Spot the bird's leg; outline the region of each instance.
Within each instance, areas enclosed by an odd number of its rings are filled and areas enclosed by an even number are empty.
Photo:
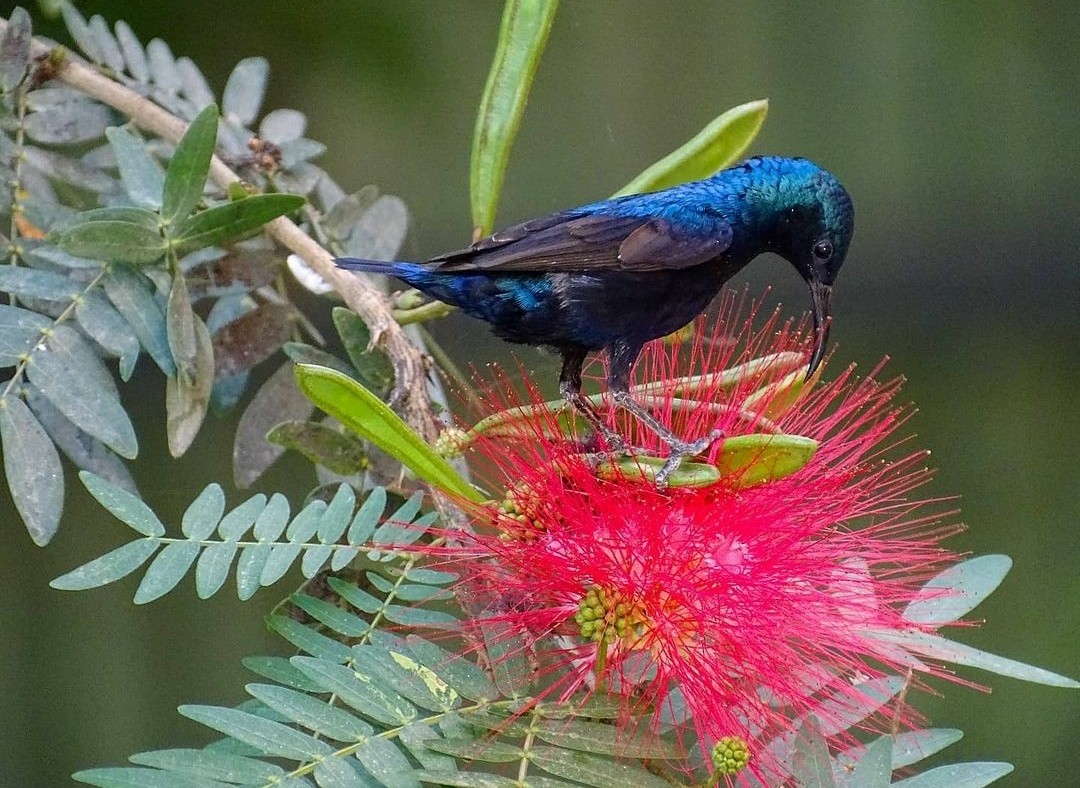
[[[723,437],[722,431],[714,430],[708,435],[695,441],[684,441],[669,430],[648,410],[635,400],[629,390],[631,368],[640,351],[640,347],[613,346],[609,351],[610,364],[608,383],[610,393],[618,406],[627,411],[669,446],[669,456],[654,480],[659,489],[666,488],[668,477],[685,459],[699,455],[706,450],[716,441]]]
[[[611,451],[625,451],[625,441],[607,425],[588,398],[581,393],[582,380],[581,373],[587,351],[575,348],[561,351],[563,362],[560,374],[559,384],[560,396],[588,421],[595,435],[599,435]]]

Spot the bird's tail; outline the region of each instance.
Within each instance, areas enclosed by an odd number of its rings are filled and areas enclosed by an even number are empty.
[[[382,261],[360,258],[349,258],[335,258],[335,263],[339,268],[364,272],[391,275],[395,275],[395,269],[398,264],[392,261]]]

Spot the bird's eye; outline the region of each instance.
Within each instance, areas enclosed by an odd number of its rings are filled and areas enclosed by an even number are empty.
[[[831,258],[833,251],[833,247],[830,241],[826,240],[823,240],[816,243],[813,248],[813,256],[820,261],[826,261]]]

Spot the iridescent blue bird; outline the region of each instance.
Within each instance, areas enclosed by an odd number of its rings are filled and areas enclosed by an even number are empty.
[[[724,283],[761,253],[774,252],[787,259],[810,286],[816,337],[808,372],[814,372],[824,354],[829,326],[831,289],[846,255],[853,232],[853,201],[834,176],[803,158],[757,157],[702,180],[651,193],[624,196],[556,212],[504,229],[461,250],[443,254],[424,263],[337,259],[342,268],[387,274],[490,324],[496,335],[511,342],[551,347],[561,354],[560,392],[613,444],[621,444],[602,423],[581,392],[581,370],[588,352],[605,350],[609,357],[608,388],[615,401],[662,437],[672,450],[660,483],[679,462],[706,449],[717,435],[686,443],[667,430],[629,395],[631,369],[645,343],[685,326],[705,309]]]

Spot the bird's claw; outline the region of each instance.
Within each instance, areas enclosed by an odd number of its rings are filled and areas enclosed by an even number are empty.
[[[661,490],[666,489],[670,475],[687,459],[699,455],[709,449],[715,442],[723,437],[723,431],[714,428],[708,435],[693,442],[686,442],[675,440],[669,442],[670,452],[666,461],[657,474],[654,481],[657,488]]]

